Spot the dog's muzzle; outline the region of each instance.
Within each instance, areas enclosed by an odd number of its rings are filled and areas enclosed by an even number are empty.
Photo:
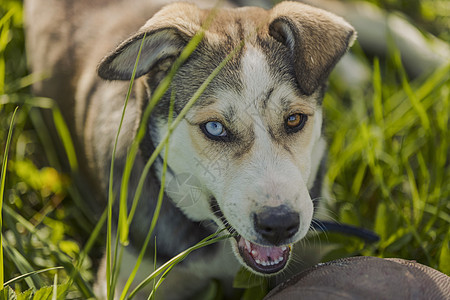
[[[210,204],[212,210],[216,216],[222,223],[227,225],[228,232],[232,233],[234,237],[239,255],[247,266],[256,273],[260,274],[273,275],[283,270],[286,266],[289,260],[292,248],[292,244],[296,242],[293,238],[297,233],[300,227],[300,217],[298,213],[291,210],[285,205],[281,205],[277,207],[270,207],[266,206],[256,213],[252,214],[255,231],[259,237],[255,242],[250,241],[241,236],[236,229],[232,227],[224,215],[215,198],[212,198]]]
[[[264,246],[253,243],[245,239],[241,236],[237,236],[237,241],[239,252],[244,261],[250,268],[259,273],[270,274],[276,273],[284,269],[290,257],[291,247],[292,237],[298,232],[300,224],[300,218],[298,213],[291,211],[285,204],[277,207],[264,207],[260,212],[253,214],[254,226],[255,230],[259,235],[264,243]]]

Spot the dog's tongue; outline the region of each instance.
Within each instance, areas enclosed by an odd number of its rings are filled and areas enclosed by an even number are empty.
[[[266,274],[275,273],[283,269],[288,261],[290,253],[290,246],[273,247],[269,247],[257,245],[250,242],[246,240],[242,237],[239,237],[238,245],[239,251],[246,264],[257,272]]]

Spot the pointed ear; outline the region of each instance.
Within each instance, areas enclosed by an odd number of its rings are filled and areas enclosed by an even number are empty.
[[[310,95],[324,82],[335,65],[353,43],[356,38],[356,33],[353,27],[341,18],[326,11],[303,4],[294,2],[283,2],[272,9],[272,14],[271,21],[269,25],[269,34],[290,49],[297,79],[300,87],[306,95]]]
[[[112,52],[102,59],[98,67],[98,74],[101,78],[109,80],[130,80],[131,78],[137,56],[145,33],[145,38],[143,44],[141,54],[136,72],[136,78],[146,74],[159,63],[169,58],[175,59],[181,52],[189,41],[200,28],[200,10],[194,5],[182,3],[167,6],[156,14],[135,34],[123,42]]]

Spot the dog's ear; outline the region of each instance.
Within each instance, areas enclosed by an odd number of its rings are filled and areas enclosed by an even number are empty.
[[[356,38],[356,33],[353,27],[341,18],[333,14],[317,8],[294,2],[282,2],[272,9],[271,21],[269,24],[269,34],[290,49],[298,83],[303,92],[308,95],[312,94],[327,78],[332,69],[342,56],[352,44]]]
[[[136,71],[136,78],[146,74],[160,62],[170,58],[174,59],[178,56],[189,41],[201,27],[201,12],[196,6],[185,3],[179,3],[167,6],[154,15],[137,33],[123,42],[111,53],[102,59],[98,67],[98,74],[101,78],[109,80],[130,80],[132,75],[136,59],[145,34],[145,36],[139,61]]]

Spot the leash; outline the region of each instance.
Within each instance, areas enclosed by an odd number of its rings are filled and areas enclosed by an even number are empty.
[[[334,232],[357,237],[360,238],[369,243],[373,243],[379,241],[380,238],[377,234],[370,230],[359,227],[353,226],[354,225],[343,224],[331,221],[323,221],[314,219],[312,223],[312,227],[316,230],[324,232]]]

